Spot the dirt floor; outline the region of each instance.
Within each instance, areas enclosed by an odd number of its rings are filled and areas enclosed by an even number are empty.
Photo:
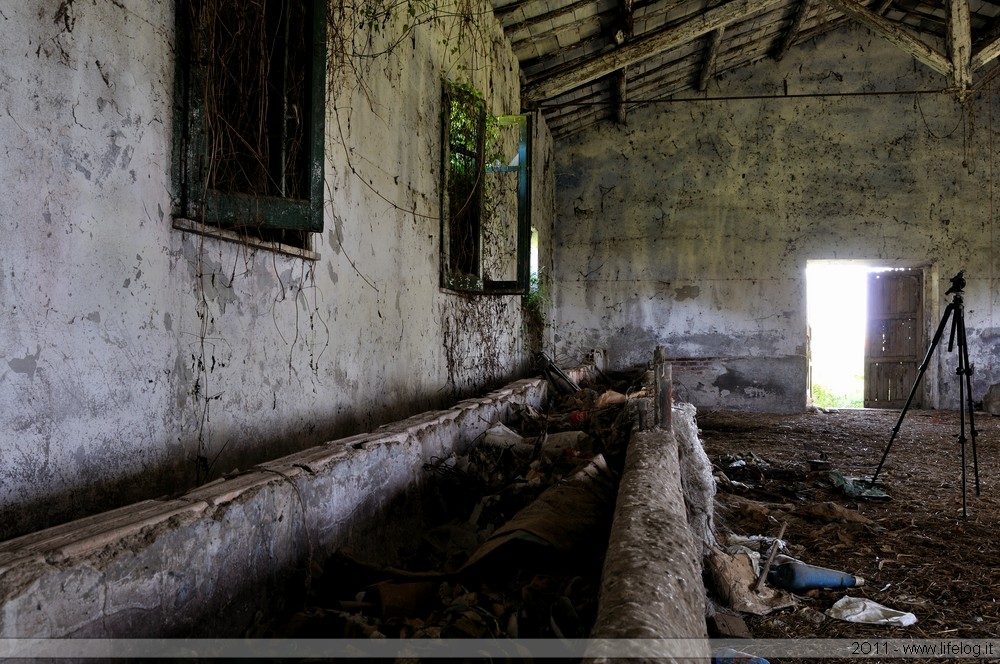
[[[981,495],[976,494],[971,437],[967,443],[967,518],[963,518],[962,456],[959,442],[960,420],[958,411],[908,411],[890,449],[877,486],[891,496],[889,502],[871,502],[851,496],[831,485],[831,474],[810,461],[822,461],[845,476],[870,479],[888,443],[900,412],[872,410],[838,410],[787,416],[725,412],[699,412],[697,425],[719,481],[717,530],[775,537],[784,521],[789,555],[808,563],[860,575],[867,581],[863,587],[807,592],[798,607],[763,616],[743,615],[754,638],[1000,639],[1000,611],[995,594],[1000,585],[998,529],[1000,506],[997,454],[1000,419],[976,413],[977,445]],[[913,613],[918,621],[908,628],[857,624],[826,617],[823,612],[845,594],[868,598],[890,608]],[[845,509],[823,511],[815,508],[828,502]]]

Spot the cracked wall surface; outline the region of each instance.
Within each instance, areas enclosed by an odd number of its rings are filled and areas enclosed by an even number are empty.
[[[927,339],[931,337],[943,309],[949,276],[966,269],[966,316],[977,400],[1000,376],[996,344],[996,270],[992,108],[995,93],[979,92],[964,106],[940,89],[939,77],[863,28],[849,26],[793,50],[780,63],[769,60],[716,79],[703,99],[646,105],[630,113],[627,126],[603,124],[557,144],[557,214],[553,284],[558,350],[573,358],[594,347],[607,347],[613,367],[644,363],[650,347],[664,345],[673,361],[676,394],[698,406],[793,412],[805,409],[808,371],[805,266],[812,259],[866,260],[882,266],[924,266]],[[942,351],[929,372],[931,402],[946,408],[957,405],[956,358]]]
[[[483,20],[475,48],[457,48],[449,20],[413,29],[396,52],[366,63],[353,80],[332,80],[327,108],[325,230],[314,237],[315,262],[173,228],[172,144],[174,88],[174,3],[49,3],[36,0],[0,9],[0,172],[7,184],[0,205],[5,248],[0,263],[0,539],[141,499],[175,494],[219,475],[443,405],[524,374],[528,358],[520,340],[520,297],[472,298],[441,291],[439,284],[440,82],[443,76],[469,81],[484,93],[491,112],[518,112],[518,65],[495,22]],[[543,122],[535,135],[540,155],[552,150]]]

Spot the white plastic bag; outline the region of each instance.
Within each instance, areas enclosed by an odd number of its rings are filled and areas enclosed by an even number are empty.
[[[917,619],[914,614],[889,608],[865,598],[844,596],[825,612],[828,616],[850,622],[873,624],[908,626],[916,623]]]

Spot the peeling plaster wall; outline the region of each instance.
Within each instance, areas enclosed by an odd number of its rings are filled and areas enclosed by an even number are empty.
[[[806,261],[813,259],[859,259],[881,265],[926,267],[927,340],[940,320],[950,276],[966,269],[966,315],[976,400],[1000,377],[995,308],[997,298],[993,161],[990,120],[994,94],[976,94],[965,109],[946,94],[912,94],[913,90],[941,90],[949,83],[863,28],[850,26],[793,50],[780,63],[768,60],[715,81],[706,95],[715,101],[697,100],[650,105],[631,112],[625,127],[605,123],[557,143],[557,209],[554,286],[558,348],[563,355],[578,357],[591,347],[607,347],[612,367],[645,363],[649,348],[663,344],[674,361],[673,377],[678,395],[700,407],[795,412],[806,407],[807,372]],[[930,403],[944,407],[957,406],[956,354],[942,349],[928,374]]]
[[[4,243],[0,269],[0,539],[144,498],[175,494],[213,477],[448,403],[524,374],[528,362],[520,341],[520,298],[468,298],[438,288],[441,78],[473,82],[496,114],[519,111],[517,62],[492,19],[477,25],[476,47],[453,50],[457,32],[448,20],[414,28],[393,55],[366,62],[358,78],[332,78],[327,135],[327,206],[324,232],[314,236],[315,262],[172,229],[173,3],[52,3],[35,0],[0,8],[0,173],[6,186],[0,204]],[[542,123],[535,139],[542,154],[551,154],[551,141]]]

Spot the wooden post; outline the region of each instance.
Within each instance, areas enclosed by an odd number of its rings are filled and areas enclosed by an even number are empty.
[[[660,429],[667,431],[671,430],[672,379],[671,365],[666,360],[666,354],[663,346],[657,346],[654,355],[654,380],[656,388],[656,408],[657,424]]]

